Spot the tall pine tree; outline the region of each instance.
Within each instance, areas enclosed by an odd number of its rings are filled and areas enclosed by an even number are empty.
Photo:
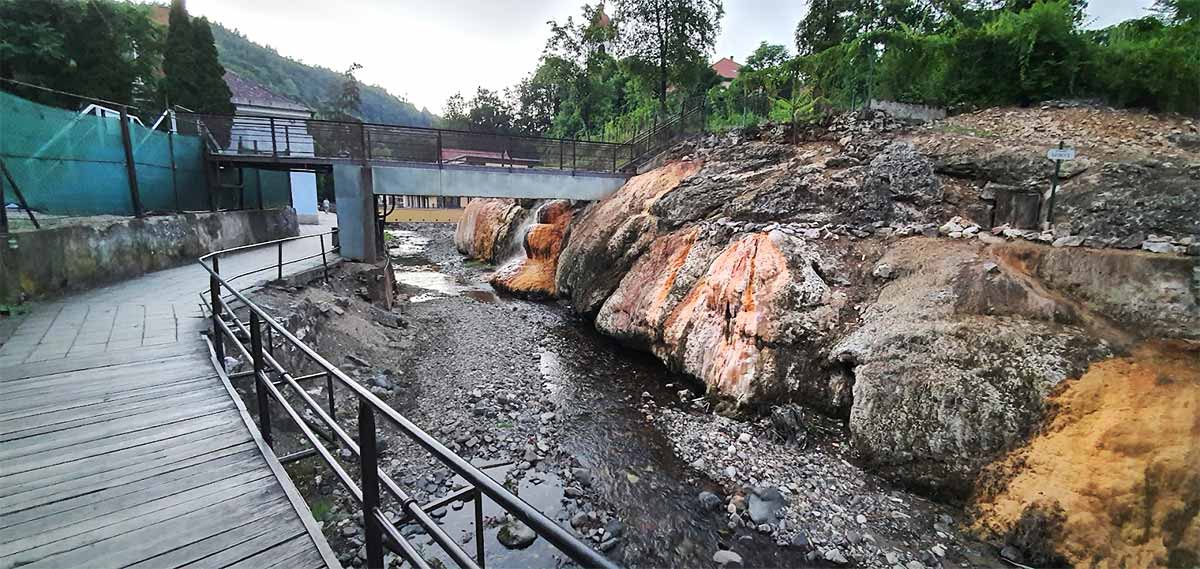
[[[209,22],[203,17],[192,22],[192,41],[196,67],[197,111],[218,114],[233,114],[234,106],[231,102],[231,92],[224,78],[225,70],[218,60],[218,54]]]
[[[234,107],[230,101],[231,93],[224,79],[225,70],[219,61],[210,25],[205,18],[192,20],[187,13],[183,0],[173,0],[169,15],[169,26],[164,56],[163,67],[164,74],[162,91],[166,104],[179,105],[197,112],[221,114],[232,114]]]

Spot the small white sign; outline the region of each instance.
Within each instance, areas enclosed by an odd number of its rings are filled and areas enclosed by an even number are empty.
[[[1052,148],[1047,153],[1047,157],[1052,160],[1073,160],[1076,156],[1076,150],[1073,148]]]

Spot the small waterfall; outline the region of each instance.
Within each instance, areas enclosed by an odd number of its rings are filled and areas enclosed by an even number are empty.
[[[518,225],[509,233],[509,239],[504,245],[503,261],[498,263],[498,266],[504,266],[516,260],[525,259],[525,239],[531,227],[538,223],[543,208],[550,202],[542,200],[525,214]]]

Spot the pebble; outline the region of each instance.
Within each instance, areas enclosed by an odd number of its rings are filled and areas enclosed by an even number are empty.
[[[510,549],[522,549],[529,546],[538,538],[534,531],[519,520],[511,519],[503,525],[497,535],[497,539],[506,547]]]
[[[707,491],[702,491],[698,496],[698,500],[704,510],[711,511],[715,511],[720,507],[722,500],[717,494]]]
[[[726,550],[719,550],[713,555],[712,560],[718,564],[724,566],[731,563],[736,564],[742,564],[742,557],[738,554],[732,551]]]

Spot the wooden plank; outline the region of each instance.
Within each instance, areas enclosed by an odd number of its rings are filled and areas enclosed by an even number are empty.
[[[219,387],[213,376],[203,376],[197,378],[182,380],[173,380],[167,383],[151,385],[116,393],[105,392],[89,395],[76,393],[77,397],[63,397],[50,401],[29,404],[8,412],[0,413],[0,430],[3,430],[3,422],[51,412],[64,412],[107,403],[132,402],[185,391],[193,391],[206,388],[210,385]]]
[[[213,452],[202,453],[189,459],[149,469],[113,476],[113,472],[105,472],[42,487],[3,498],[0,502],[0,508],[7,512],[18,512],[43,505],[58,504],[76,499],[86,501],[88,497],[138,484],[156,484],[155,479],[164,475],[169,476],[179,473],[185,474],[213,461],[255,449],[249,444],[244,443]]]
[[[233,561],[239,560],[293,538],[297,535],[305,535],[303,527],[298,524],[285,523],[289,509],[287,505],[280,503],[269,510],[255,509],[257,517],[217,534],[193,541],[128,566],[122,569],[175,569],[186,566],[192,569],[203,569],[223,567]]]
[[[175,437],[166,438],[145,444],[117,450],[113,452],[0,476],[0,509],[5,508],[9,497],[50,487],[76,492],[75,486],[96,488],[110,482],[116,483],[131,475],[151,475],[159,469],[194,460],[205,454],[222,452],[226,449],[254,442],[242,425],[226,424],[216,425]]]
[[[21,473],[54,465],[107,454],[118,450],[135,447],[217,426],[227,425],[235,416],[230,411],[186,419],[175,424],[169,429],[153,429],[124,434],[61,452],[35,456],[28,456],[20,462],[5,467],[5,475]]]
[[[35,532],[14,541],[0,544],[0,559],[13,559],[18,565],[23,561],[32,562],[54,554],[72,550],[204,509],[208,504],[219,504],[246,494],[254,494],[253,504],[267,502],[282,495],[268,472],[254,471],[199,488],[185,491],[104,517],[85,520],[42,532]]]
[[[221,457],[189,467],[170,471],[135,482],[109,487],[103,490],[85,493],[10,510],[0,516],[0,543],[7,539],[3,534],[20,535],[27,533],[26,529],[36,523],[36,531],[44,531],[84,520],[102,516],[215,482],[223,478],[235,476],[266,467],[258,453],[243,452]]]
[[[311,539],[306,533],[238,562],[224,566],[230,569],[266,569],[308,567],[322,564],[321,558]]]
[[[28,396],[31,392],[44,393],[51,390],[61,390],[65,388],[77,388],[104,385],[116,386],[134,383],[143,383],[147,380],[194,378],[213,375],[212,370],[203,365],[192,356],[179,357],[151,362],[140,362],[133,365],[81,370],[58,374],[44,374],[31,376],[17,380],[0,383],[0,394],[7,398]]]
[[[129,404],[119,403],[103,407],[92,413],[76,411],[61,417],[50,413],[18,420],[6,425],[0,425],[0,442],[14,441],[31,437],[50,436],[56,433],[84,426],[98,427],[118,421],[129,421],[141,416],[152,414],[161,415],[165,409],[185,409],[198,408],[216,401],[228,402],[227,394],[220,390],[207,390],[182,394]]]
[[[130,363],[150,361],[156,359],[175,357],[191,354],[202,353],[201,344],[184,343],[150,347],[138,347],[112,352],[108,352],[92,355],[71,357],[62,359],[24,364],[5,370],[2,380],[18,379],[43,375],[101,368]]]
[[[0,462],[10,461],[26,456],[62,450],[68,452],[70,448],[95,442],[102,442],[106,439],[148,431],[170,429],[172,425],[216,414],[228,414],[235,409],[229,400],[221,400],[192,409],[176,409],[154,414],[137,416],[126,420],[76,427],[57,432],[53,437],[35,437],[8,442],[0,451]]]
[[[265,492],[271,488],[259,488],[217,501],[197,505],[189,511],[175,511],[157,516],[152,523],[134,527],[125,522],[117,528],[69,539],[65,544],[50,544],[46,547],[19,553],[9,558],[0,557],[0,569],[8,569],[4,563],[10,559],[14,563],[28,562],[21,569],[76,567],[124,567],[176,549],[189,542],[217,535],[231,526],[239,525],[250,519],[266,520],[275,519],[289,514],[286,502],[281,495]],[[148,565],[159,568],[159,563]]]
[[[252,419],[244,403],[231,383],[228,375],[219,364],[211,341],[205,337],[205,341],[213,368],[218,374],[223,385],[236,405],[239,415],[261,450],[264,457],[288,498],[323,560],[323,565],[330,567],[341,567],[316,521],[307,504],[274,454],[255,427]]]

